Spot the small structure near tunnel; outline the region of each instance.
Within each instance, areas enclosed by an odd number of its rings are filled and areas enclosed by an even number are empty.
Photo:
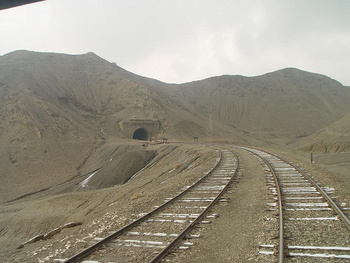
[[[150,140],[155,137],[159,134],[161,133],[161,127],[160,122],[159,120],[149,119],[134,118],[130,118],[130,119],[122,121],[121,124],[121,128],[123,132],[124,133],[130,138],[138,140]]]

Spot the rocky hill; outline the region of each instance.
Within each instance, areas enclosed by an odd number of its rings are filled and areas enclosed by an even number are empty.
[[[205,116],[215,121],[239,128],[251,134],[270,139],[277,138],[294,138],[308,135],[336,121],[350,111],[350,88],[342,85],[338,82],[328,77],[291,68],[281,70],[256,77],[230,76],[215,77],[200,81],[175,86],[167,91],[180,100],[186,100],[187,107],[198,111]]]
[[[173,127],[178,122],[192,122],[193,116],[195,120],[206,118],[202,116],[196,116],[197,112],[191,112],[180,103],[160,89],[156,90],[150,82],[157,82],[157,85],[168,86],[167,84],[143,78],[126,71],[114,64],[108,62],[92,53],[77,56],[73,56],[61,54],[41,53],[22,51],[18,51],[5,55],[0,60],[0,78],[2,82],[2,105],[10,98],[21,96],[36,98],[42,103],[50,103],[54,108],[43,114],[31,109],[32,114],[38,117],[39,119],[58,116],[61,110],[81,119],[82,116],[84,124],[91,124],[95,132],[100,132],[100,127],[96,123],[105,125],[106,133],[122,137],[123,135],[116,123],[131,117],[155,119],[161,120],[164,132],[168,132],[177,138],[188,137],[173,133],[167,128],[170,123]],[[28,104],[26,108],[32,108]]]
[[[122,69],[116,65],[108,62],[92,53],[77,56],[49,53],[40,53],[24,51],[16,51],[0,57],[0,144],[0,160],[1,180],[7,183],[0,186],[0,200],[6,200],[42,191],[56,184],[61,183],[80,175],[88,158],[105,144],[108,138],[131,138],[122,132],[120,125],[121,121],[134,117],[160,120],[162,129],[159,134],[159,139],[165,136],[172,140],[191,139],[195,136],[203,137],[236,138],[239,143],[245,142],[235,130],[219,123],[211,122],[205,117],[196,112],[190,112],[180,104],[176,104],[167,94],[139,81],[137,76]],[[215,125],[216,129],[210,129],[209,123]],[[16,188],[17,192],[4,190]]]
[[[251,144],[255,145],[270,144],[276,139],[291,139],[308,135],[338,120],[350,111],[350,89],[327,77],[294,69],[286,69],[256,77],[228,76],[214,77],[200,81],[177,85],[164,83],[133,74],[91,53],[80,55],[71,55],[22,51],[16,51],[0,57],[0,159],[1,181],[7,183],[0,185],[0,200],[8,200],[37,192],[43,191],[53,185],[63,183],[97,168],[89,165],[89,171],[85,166],[95,154],[107,155],[103,149],[114,149],[109,142],[111,138],[125,140],[131,138],[121,129],[123,120],[134,118],[158,120],[162,127],[155,139],[166,137],[170,140],[191,140],[196,135],[200,140],[221,141],[229,141],[236,144]],[[122,158],[144,161],[154,154],[145,154],[135,151],[135,157],[129,156]],[[17,189],[15,193],[4,189]]]

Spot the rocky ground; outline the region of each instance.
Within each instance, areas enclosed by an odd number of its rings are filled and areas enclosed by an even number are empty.
[[[171,196],[178,192],[182,187],[190,184],[200,177],[214,165],[217,152],[211,147],[192,144],[170,144],[164,145],[148,145],[146,150],[158,152],[157,156],[128,183],[103,189],[74,191],[74,192],[45,196],[45,194],[30,198],[1,204],[1,224],[0,234],[1,242],[0,261],[5,262],[51,262],[55,258],[65,258],[90,244],[95,236],[104,236],[126,224],[138,217],[140,213],[149,211],[167,197]],[[268,256],[258,256],[258,243],[268,243],[274,233],[269,232],[264,219],[271,216],[266,210],[266,205],[268,199],[263,168],[255,157],[236,149],[243,163],[243,175],[239,181],[226,196],[230,200],[216,206],[212,211],[220,215],[209,225],[204,225],[199,227],[202,237],[194,241],[195,245],[188,251],[174,254],[169,258],[175,262],[274,262]],[[321,161],[324,156],[318,156],[319,163],[310,163],[309,156],[298,152],[284,151],[276,149],[267,149],[289,159],[307,171],[324,186],[334,187],[339,195],[339,201],[348,203],[350,199],[349,187],[350,183],[350,175],[342,173],[342,167],[347,159],[340,164],[333,161],[331,165]],[[45,235],[39,241],[25,245],[20,249],[16,248],[21,244],[38,235]],[[70,222],[77,223],[78,226],[63,228],[58,231],[52,231]],[[338,159],[333,154],[332,159]],[[337,164],[340,168],[336,169]]]

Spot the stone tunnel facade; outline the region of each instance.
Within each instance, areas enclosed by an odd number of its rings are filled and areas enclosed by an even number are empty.
[[[129,138],[140,140],[150,140],[156,137],[157,135],[161,133],[161,126],[159,121],[158,120],[148,119],[142,119],[134,118],[132,119],[126,120],[121,122],[121,129],[125,135],[126,134]]]

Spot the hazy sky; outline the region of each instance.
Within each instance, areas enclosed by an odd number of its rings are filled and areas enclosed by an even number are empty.
[[[287,67],[293,67],[326,75],[350,87],[350,0],[292,0],[288,1],[278,0],[163,0],[49,0],[42,2],[0,11],[0,55],[21,49],[37,51],[76,54],[92,52],[111,62],[115,62],[120,66],[134,73],[172,83],[186,82],[223,74],[253,76],[259,75]]]

